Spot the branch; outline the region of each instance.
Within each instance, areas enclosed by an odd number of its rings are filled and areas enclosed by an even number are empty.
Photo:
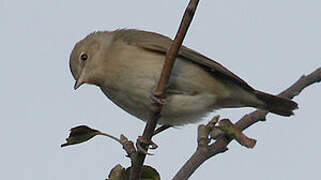
[[[151,142],[152,137],[157,124],[157,122],[161,115],[160,114],[162,107],[162,102],[165,98],[166,89],[174,63],[175,59],[183,41],[196,10],[199,0],[190,0],[190,1],[186,9],[178,31],[174,40],[171,46],[167,52],[166,55],[165,63],[163,67],[158,85],[154,93],[152,98],[155,102],[152,103],[153,111],[153,115],[147,122],[143,134],[137,141],[137,145],[147,151],[148,150],[149,142]],[[137,150],[136,154],[131,170],[130,176],[129,180],[135,180],[139,179],[141,175],[141,171],[146,155],[146,153]]]
[[[197,149],[187,162],[183,166],[177,173],[173,179],[174,180],[184,180],[189,178],[198,167],[208,159],[214,156],[227,150],[227,145],[233,140],[227,135],[222,135],[213,143],[208,145],[209,141],[204,148],[204,144],[199,142]],[[304,75],[300,78],[291,86],[287,89],[279,94],[279,96],[291,99],[296,96],[299,95],[302,90],[309,86],[313,84],[321,81],[321,67],[310,74],[306,76]],[[263,110],[257,110],[253,112],[242,117],[239,121],[234,125],[242,131],[259,121],[264,121],[268,112]],[[203,144],[201,147],[200,144]]]

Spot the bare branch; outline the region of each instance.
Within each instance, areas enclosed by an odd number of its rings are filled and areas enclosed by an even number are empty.
[[[187,162],[183,166],[177,173],[173,179],[174,180],[184,180],[189,178],[198,167],[208,159],[214,156],[227,150],[227,145],[233,140],[227,135],[220,135],[214,143],[210,144],[207,148],[200,148],[199,145],[197,149]],[[310,74],[306,76],[304,75],[291,86],[287,89],[279,94],[279,96],[291,99],[296,96],[305,88],[313,84],[321,81],[321,68],[319,68]],[[239,121],[234,125],[242,131],[255,123],[266,119],[267,111],[257,110],[253,112],[242,117]]]
[[[148,141],[151,141],[157,122],[160,117],[160,113],[162,108],[162,99],[164,99],[168,82],[174,63],[175,59],[180,48],[195,13],[199,0],[190,0],[190,1],[186,9],[178,31],[174,40],[171,46],[167,51],[166,56],[165,63],[163,67],[158,85],[154,93],[154,98],[151,98],[157,100],[152,104],[154,111],[153,116],[147,121],[142,137]],[[129,180],[138,180],[141,175],[141,171],[146,155],[147,154],[137,150],[136,154],[135,159],[132,166]],[[147,151],[149,144],[141,143],[138,138],[137,144]]]

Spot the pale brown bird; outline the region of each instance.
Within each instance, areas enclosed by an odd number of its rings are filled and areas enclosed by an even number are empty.
[[[85,83],[98,85],[107,97],[124,110],[142,120],[147,121],[152,115],[150,97],[158,82],[164,62],[166,52],[172,42],[170,38],[156,33],[131,29],[121,29],[121,30],[98,32],[93,32],[75,45],[70,57],[70,66],[72,74],[76,81],[74,88],[76,89]],[[169,82],[166,101],[161,112],[160,124],[177,126],[196,122],[213,110],[223,108],[246,107],[253,107],[267,110],[273,113],[285,116],[289,116],[293,114],[293,110],[297,108],[297,104],[293,101],[255,90],[244,81],[218,63],[189,48],[182,46],[178,54]]]

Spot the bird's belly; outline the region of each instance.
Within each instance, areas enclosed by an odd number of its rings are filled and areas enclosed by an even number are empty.
[[[105,95],[113,102],[118,106],[130,114],[144,121],[145,121],[150,118],[151,114],[150,105],[150,98],[149,100],[150,93],[146,92],[145,92],[141,88],[141,90],[137,92],[122,90],[117,90],[105,88],[101,88]]]
[[[157,123],[162,124],[177,126],[186,124],[190,123],[194,123],[198,121],[208,113],[213,111],[213,106],[215,103],[216,96],[215,98],[212,94],[205,93],[191,94],[171,94],[169,93],[166,99],[165,103],[161,112],[161,117]],[[102,89],[106,96],[110,99],[117,105],[130,114],[144,121],[146,121],[152,117],[151,101],[150,97],[152,90],[148,91],[144,90],[136,91],[134,95],[132,91],[115,90],[107,89]]]

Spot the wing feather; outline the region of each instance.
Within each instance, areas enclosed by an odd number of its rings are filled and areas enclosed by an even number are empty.
[[[157,33],[138,30],[132,29],[122,29],[120,30],[116,30],[115,41],[121,40],[131,45],[135,45],[135,46],[143,48],[147,50],[158,52],[166,55],[167,50],[170,46],[173,40],[163,35]],[[178,56],[197,64],[201,66],[205,70],[209,72],[214,77],[223,79],[228,80],[235,83],[240,86],[246,90],[253,92],[255,90],[244,81],[233,73],[217,62],[208,58],[205,56],[189,48],[182,46],[178,54]]]

